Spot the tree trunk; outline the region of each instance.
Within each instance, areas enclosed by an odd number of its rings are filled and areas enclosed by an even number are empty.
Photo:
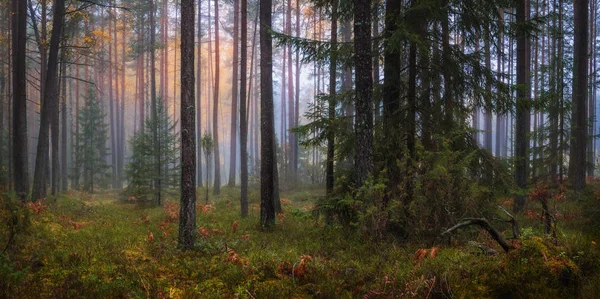
[[[29,191],[28,157],[27,134],[27,124],[26,107],[27,95],[26,88],[27,84],[26,73],[26,44],[27,36],[26,32],[27,28],[27,11],[26,0],[12,0],[12,52],[13,62],[12,77],[13,109],[12,138],[13,142],[12,153],[14,177],[14,189],[16,194],[22,201],[26,201]]]
[[[61,141],[60,146],[61,144],[60,154],[61,152],[60,163],[61,163],[60,168],[61,173],[60,176],[60,192],[66,192],[68,188],[67,171],[67,102],[67,76],[66,71],[67,67],[66,52],[66,46],[62,51],[62,62],[61,69],[62,79],[61,106],[60,112],[61,116]]]
[[[248,217],[248,154],[247,150],[248,132],[247,105],[247,95],[246,84],[247,80],[246,76],[247,66],[247,0],[241,0],[241,56],[240,65],[241,65],[240,74],[240,130],[241,178],[241,195],[240,199],[241,213],[242,217]]]
[[[588,27],[588,0],[574,0],[574,52],[572,98],[571,131],[570,161],[569,164],[569,177],[572,184],[572,188],[576,191],[582,191],[586,185],[585,175],[586,171],[586,161],[587,115],[587,109],[586,105],[587,95],[587,83],[588,67],[587,63]]]
[[[219,195],[220,193],[221,178],[220,167],[219,140],[218,122],[219,118],[218,111],[219,106],[220,70],[219,25],[219,4],[218,0],[215,0],[215,83],[213,97],[213,129],[214,151],[214,164],[215,172],[213,192],[214,195]]]
[[[196,128],[197,140],[200,140],[202,137],[201,111],[202,113],[201,94],[202,80],[201,76],[202,58],[202,32],[201,19],[202,13],[201,4],[201,0],[199,0],[198,5],[198,13],[197,38],[198,42],[197,55],[197,66],[196,89]],[[197,177],[196,179],[197,187],[202,187],[202,147],[197,145],[196,152],[197,163],[196,166]]]
[[[58,55],[60,39],[62,35],[63,22],[65,6],[64,5],[64,0],[56,0],[53,19],[53,25],[49,50],[48,65],[45,85],[44,104],[42,108],[37,150],[36,157],[36,163],[32,194],[32,199],[35,200],[41,199],[46,197],[47,174],[49,145],[49,133],[52,120],[58,111]]]
[[[160,142],[158,134],[158,114],[156,84],[155,50],[156,38],[155,9],[155,0],[151,0],[150,22],[151,26],[150,41],[150,80],[152,113],[152,117],[154,124],[152,129],[153,131],[153,146],[155,158],[156,176],[154,184],[155,183],[156,199],[159,206],[161,203],[161,167],[162,169],[160,150]]]
[[[261,106],[261,120],[260,124],[261,130],[261,209],[260,222],[263,227],[269,227],[275,225],[274,182],[274,166],[276,162],[274,135],[274,123],[272,73],[272,38],[269,31],[272,26],[272,0],[260,0],[260,46],[261,50],[260,63],[261,73],[260,71]]]
[[[355,72],[355,84],[356,88],[355,105],[356,112],[355,133],[356,137],[355,168],[355,178],[358,186],[362,185],[373,170],[373,128],[372,87],[373,83],[372,74],[371,22],[371,0],[354,0],[354,40],[355,54],[354,59],[356,69]]]
[[[529,168],[530,118],[530,89],[529,66],[530,53],[529,52],[529,40],[528,33],[521,30],[517,35],[517,84],[519,87],[517,91],[516,121],[515,136],[516,140],[515,147],[515,182],[518,188],[522,190],[526,189]],[[520,24],[527,22],[529,14],[529,0],[519,0],[517,5],[516,14],[516,22]],[[520,212],[525,208],[526,198],[524,195],[516,195],[514,203],[514,212]]]
[[[327,132],[327,150],[326,173],[326,197],[332,197],[334,185],[334,172],[335,134],[334,129],[336,102],[336,93],[337,55],[336,50],[337,52],[337,0],[333,0],[331,4],[331,43],[330,66],[328,113],[329,122]]]
[[[111,162],[111,186],[114,190],[117,186],[117,166],[117,158],[116,141],[117,143],[116,133],[117,131],[116,124],[114,88],[113,65],[113,45],[115,42],[114,40],[108,44],[108,71],[109,107],[109,122],[110,126]],[[108,32],[109,36],[112,36],[113,32],[116,32],[116,28],[113,28],[112,24],[113,22],[109,20]],[[115,55],[116,57],[116,50]]]
[[[195,111],[194,90],[194,0],[181,0],[181,94],[181,103],[180,107],[181,119],[181,188],[180,211],[179,234],[179,246],[187,249],[191,249],[195,243],[196,211],[196,191],[195,186],[196,172],[196,159],[195,122],[194,115]]]
[[[237,155],[237,128],[238,106],[238,97],[239,93],[238,86],[239,62],[239,56],[238,52],[239,46],[239,0],[234,0],[234,10],[233,55],[233,62],[232,67],[233,71],[232,78],[232,100],[231,123],[230,150],[230,164],[228,186],[235,186]]]

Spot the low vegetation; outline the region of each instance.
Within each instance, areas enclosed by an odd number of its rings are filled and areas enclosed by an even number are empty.
[[[0,220],[8,225],[0,225],[0,287],[3,297],[42,298],[149,298],[424,298],[428,297],[515,298],[543,297],[548,298],[590,298],[600,293],[600,232],[598,224],[600,191],[594,184],[584,196],[575,197],[568,193],[550,200],[555,218],[552,233],[545,236],[540,203],[530,200],[526,213],[517,216],[521,229],[520,240],[511,240],[511,227],[502,211],[498,211],[498,218],[489,220],[508,239],[513,249],[506,254],[484,230],[470,226],[454,232],[449,237],[397,239],[375,239],[360,230],[334,223],[327,225],[325,219],[314,212],[314,206],[323,191],[301,191],[281,194],[285,213],[277,215],[277,226],[267,233],[258,226],[259,204],[258,190],[250,189],[250,217],[239,218],[239,188],[226,188],[208,203],[198,201],[197,242],[194,250],[182,251],[177,248],[178,202],[171,197],[161,206],[150,206],[113,193],[88,194],[73,191],[60,197],[23,205],[7,194],[1,197]],[[489,256],[480,247],[493,248],[500,252]],[[513,204],[508,200],[498,199],[500,204]]]

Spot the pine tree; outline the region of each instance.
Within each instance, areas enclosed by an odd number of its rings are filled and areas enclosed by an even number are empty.
[[[130,142],[132,149],[132,153],[131,162],[127,165],[125,175],[129,185],[125,191],[128,196],[133,196],[141,200],[149,200],[158,196],[162,197],[162,193],[171,189],[178,189],[180,184],[179,149],[179,138],[173,132],[176,124],[169,118],[163,100],[158,97],[157,104],[156,119],[152,118],[147,118],[145,122],[144,131],[139,131],[131,138]],[[160,142],[158,147],[155,146],[154,139],[155,132]],[[168,166],[167,171],[158,172],[156,167],[164,168],[164,165]],[[157,156],[160,158],[161,164],[156,163]],[[155,182],[160,180],[161,186],[156,185]]]
[[[106,115],[102,112],[101,103],[96,96],[95,90],[91,87],[89,87],[83,108],[80,111],[78,116],[80,127],[78,132],[74,132],[80,141],[79,146],[75,148],[76,154],[75,167],[81,170],[83,181],[82,189],[94,193],[95,183],[105,184],[108,178],[106,172],[109,167],[106,163],[105,157],[110,154],[106,145],[107,140],[108,126],[105,122]]]

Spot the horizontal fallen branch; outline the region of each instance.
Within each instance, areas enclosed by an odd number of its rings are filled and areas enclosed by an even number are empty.
[[[452,227],[442,233],[444,235],[448,234],[460,228],[472,225],[477,225],[485,229],[496,242],[502,247],[505,252],[509,252],[512,248],[512,246],[506,242],[506,241],[498,231],[493,227],[491,225],[485,218],[467,218],[466,221],[459,223]]]

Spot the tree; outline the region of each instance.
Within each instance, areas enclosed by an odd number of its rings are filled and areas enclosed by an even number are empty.
[[[209,189],[210,183],[209,179],[210,169],[210,163],[211,157],[213,152],[214,142],[211,135],[207,132],[205,132],[201,140],[201,145],[204,150],[205,154],[205,158],[207,167],[206,176],[207,187],[206,194],[206,204],[208,204],[209,196]]]
[[[36,153],[36,161],[33,185],[32,196],[33,200],[41,199],[46,197],[46,193],[47,175],[46,170],[48,166],[49,138],[49,133],[51,124],[54,117],[58,112],[58,54],[60,42],[62,35],[63,22],[65,9],[65,0],[56,0],[54,4],[53,26],[51,36],[46,76],[44,84],[45,88],[41,116],[37,150]],[[58,132],[53,132],[53,138],[58,137]],[[53,129],[59,126],[52,125]]]
[[[159,97],[157,103],[157,113],[156,118],[147,118],[145,124],[145,130],[136,132],[130,141],[132,150],[131,163],[127,164],[126,176],[129,183],[125,191],[127,195],[135,197],[139,199],[146,199],[158,196],[162,197],[163,190],[170,188],[177,189],[180,184],[180,173],[178,147],[179,138],[174,132],[175,123],[169,117],[164,101]],[[165,164],[160,166],[165,171],[157,172],[156,156]],[[161,140],[159,147],[155,147],[154,138],[154,132],[157,132],[159,141]],[[154,183],[158,180],[162,181],[160,187]]]
[[[234,5],[233,50],[233,59],[232,68],[233,72],[232,77],[232,99],[231,122],[230,151],[230,166],[228,186],[235,186],[235,185],[237,154],[237,128],[238,106],[238,97],[239,93],[238,88],[238,77],[240,64],[238,51],[239,47],[239,6],[239,0],[234,0]]]
[[[586,102],[587,98],[588,70],[587,62],[588,56],[588,0],[576,0],[573,2],[574,10],[574,50],[572,100],[571,131],[570,164],[569,162],[569,178],[575,191],[582,191],[586,185],[586,148],[587,128],[588,124],[587,119],[587,109]]]
[[[150,79],[152,119],[156,122],[158,122],[158,114],[156,84],[156,70],[155,63],[156,35],[155,12],[156,14],[155,5],[155,0],[151,0],[150,3],[151,8],[150,15],[151,32],[150,33]],[[157,175],[155,181],[156,199],[158,204],[161,205],[161,175],[162,163],[159,149],[161,140],[159,139],[158,126],[156,125],[153,132],[153,143],[155,155],[155,159]]]
[[[27,135],[27,122],[26,109],[27,93],[26,89],[27,85],[26,70],[26,42],[27,38],[26,29],[27,18],[26,5],[26,0],[12,0],[12,35],[13,79],[12,83],[13,97],[13,122],[12,127],[13,133],[12,137],[13,139],[12,160],[14,172],[14,186],[15,192],[20,199],[25,201],[29,192],[28,156]]]
[[[373,127],[372,88],[373,84],[372,75],[372,58],[371,35],[371,0],[354,0],[354,46],[355,54],[354,58],[355,68],[355,133],[356,137],[355,142],[356,146],[354,159],[356,180],[358,186],[362,185],[373,170]]]
[[[218,124],[219,117],[218,113],[219,101],[220,73],[220,61],[219,28],[219,4],[218,0],[215,0],[215,78],[213,98],[213,119],[214,159],[215,176],[214,179],[213,194],[217,196],[220,192],[221,179],[220,168],[219,139]]]
[[[76,133],[79,140],[80,140],[79,147],[75,148],[76,156],[75,167],[82,170],[83,182],[83,190],[93,193],[96,182],[104,182],[106,179],[106,171],[108,167],[104,158],[109,154],[106,147],[108,127],[104,120],[106,116],[101,107],[101,103],[96,96],[95,90],[89,86],[84,106],[79,113],[80,132]]]
[[[529,52],[529,37],[525,27],[529,14],[528,10],[529,6],[529,0],[520,0],[517,2],[516,15],[516,22],[522,25],[517,33],[517,93],[516,110],[515,171],[515,181],[518,188],[525,189],[527,184],[529,161],[530,105],[530,89],[529,66],[530,53]],[[514,204],[514,211],[519,212],[523,210],[525,206],[526,198],[524,194],[516,194]]]
[[[247,101],[247,80],[246,76],[247,68],[247,0],[241,0],[241,39],[240,80],[240,144],[241,191],[240,203],[241,209],[241,216],[244,217],[248,216],[248,153],[247,148],[248,134]]]
[[[261,211],[260,222],[263,227],[269,227],[275,225],[274,170],[274,166],[276,162],[274,131],[273,89],[272,66],[272,37],[269,31],[272,26],[272,0],[260,0],[259,16],[260,20],[260,77],[261,117],[260,125],[261,135]]]
[[[327,138],[327,150],[326,173],[326,196],[331,196],[333,192],[334,182],[334,155],[335,151],[334,147],[335,141],[335,135],[334,128],[336,104],[336,84],[337,64],[336,60],[337,42],[337,22],[338,24],[337,0],[333,0],[331,6],[332,15],[331,18],[331,42],[330,65],[329,92],[328,115],[329,120]]]
[[[181,73],[181,134],[181,188],[180,211],[179,236],[179,245],[184,248],[191,248],[195,240],[196,214],[196,191],[195,186],[196,172],[196,164],[195,122],[194,115],[195,111],[194,92],[194,0],[182,0],[181,5]]]
[[[202,13],[201,4],[201,0],[198,0],[198,14],[197,37],[198,41],[197,50],[197,65],[196,88],[196,128],[197,140],[201,140],[201,90],[202,92],[201,86],[202,80],[201,75],[202,61],[201,56],[202,58],[202,32],[201,11]],[[197,151],[196,156],[197,160],[196,164],[197,170],[197,187],[202,187],[202,147],[197,145],[196,149]]]

